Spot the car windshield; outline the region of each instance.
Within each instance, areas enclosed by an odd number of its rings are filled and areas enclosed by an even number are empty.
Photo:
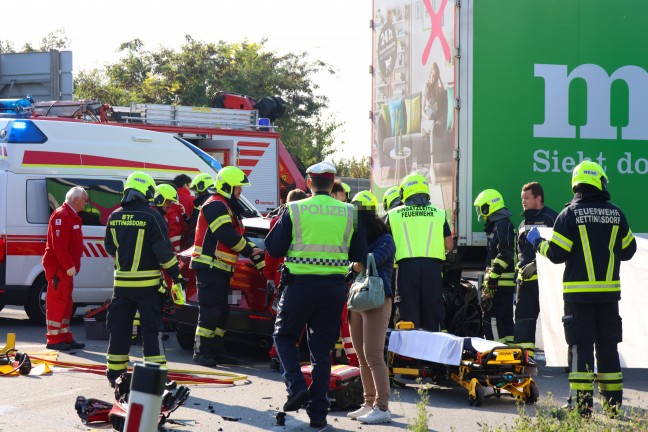
[[[177,139],[196,154],[202,160],[213,169],[216,174],[222,167],[222,166],[217,160],[207,153],[203,151],[196,146],[181,138],[175,137]],[[240,212],[243,217],[256,217],[261,216],[261,213],[241,194],[239,201],[242,208]]]

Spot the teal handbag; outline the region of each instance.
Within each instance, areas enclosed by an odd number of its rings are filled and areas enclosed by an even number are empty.
[[[373,254],[369,253],[367,257],[367,267],[365,272],[358,274],[350,289],[347,305],[348,310],[358,312],[366,311],[380,307],[384,304],[385,294],[382,280],[378,274]]]

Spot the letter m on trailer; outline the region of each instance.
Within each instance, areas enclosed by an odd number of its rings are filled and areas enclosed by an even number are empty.
[[[628,87],[628,124],[621,128],[621,140],[648,140],[648,73],[640,67],[631,65],[620,67],[610,75],[600,66],[593,64],[582,64],[569,73],[567,65],[534,64],[534,76],[545,80],[545,100],[544,123],[534,125],[533,137],[538,138],[577,138],[576,126],[569,124],[569,89],[573,80],[580,78],[585,82],[587,89],[587,110],[586,123],[580,127],[580,139],[617,139],[617,127],[611,126],[611,86],[617,80],[623,81]]]

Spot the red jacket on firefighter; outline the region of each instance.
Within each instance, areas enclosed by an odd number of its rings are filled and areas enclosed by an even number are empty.
[[[164,215],[165,220],[167,221],[169,238],[172,244],[175,253],[179,253],[181,249],[180,243],[182,234],[185,228],[185,211],[183,205],[174,202]]]
[[[253,262],[262,256],[261,251],[244,237],[244,229],[239,215],[234,212],[231,205],[236,203],[240,195],[242,186],[248,186],[249,182],[243,171],[236,167],[230,166],[220,170],[215,184],[216,194],[210,196],[200,208],[196,228],[193,252],[190,267],[195,270],[198,292],[199,307],[198,324],[196,331],[193,361],[204,366],[212,367],[219,363],[236,363],[237,359],[227,354],[224,348],[224,338],[229,312],[228,298],[230,283],[239,254],[251,258]],[[257,262],[257,269],[263,263]]]
[[[193,202],[195,198],[189,190],[181,186],[178,190],[178,199],[179,203],[183,206],[184,210],[183,214],[185,214],[187,218],[190,216],[193,210],[194,204]]]
[[[72,293],[73,287],[73,276],[79,271],[83,246],[82,222],[73,205],[80,206],[79,210],[83,209],[88,196],[84,193],[80,196],[75,197],[71,206],[67,201],[52,214],[49,221],[46,246],[42,261],[47,282],[46,308],[47,342],[48,348],[58,344],[68,344],[74,341],[69,325],[73,307]],[[70,346],[59,345],[54,349],[70,349]]]

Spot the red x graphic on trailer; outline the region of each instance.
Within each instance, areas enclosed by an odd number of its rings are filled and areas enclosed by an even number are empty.
[[[430,16],[431,26],[430,36],[422,55],[422,64],[424,65],[427,63],[434,40],[438,37],[441,44],[446,61],[450,61],[451,55],[449,46],[442,30],[444,10],[449,0],[442,0],[439,10],[435,13],[430,0],[423,0],[425,6]]]

